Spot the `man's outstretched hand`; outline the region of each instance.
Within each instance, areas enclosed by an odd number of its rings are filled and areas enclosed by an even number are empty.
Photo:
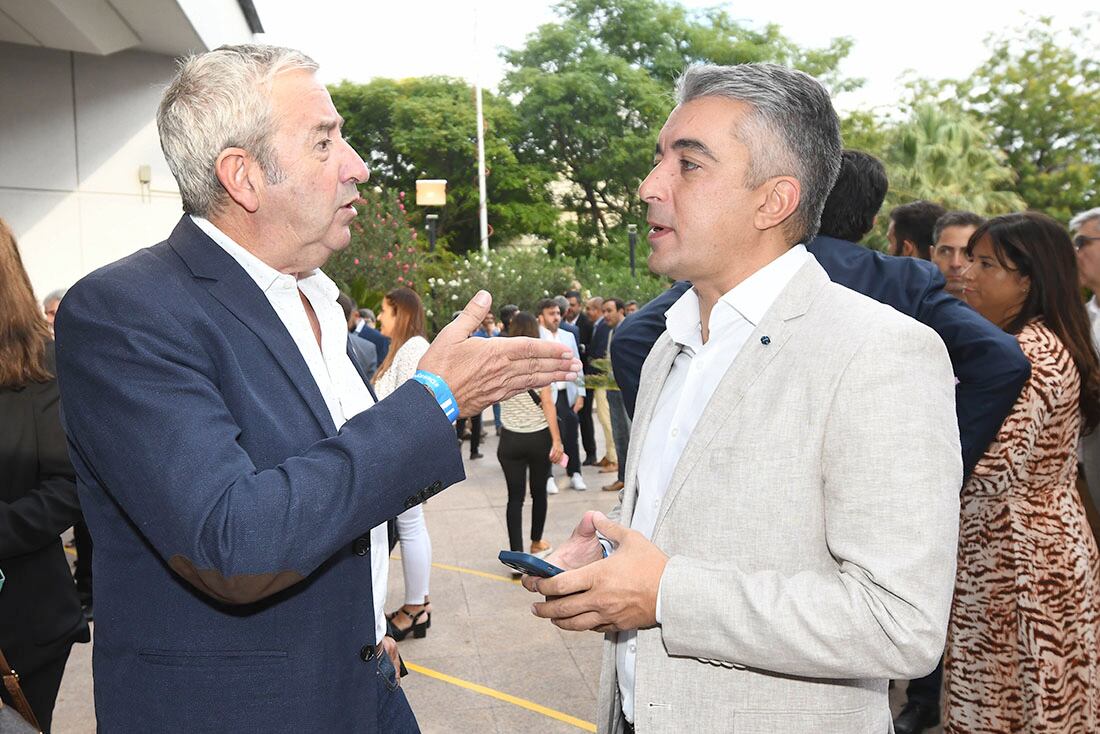
[[[419,363],[418,368],[438,375],[446,381],[457,403],[461,416],[476,415],[490,405],[529,389],[536,389],[556,381],[572,381],[581,370],[581,363],[573,358],[572,351],[558,343],[522,337],[502,338],[470,338],[471,333],[479,327],[491,308],[492,299],[488,291],[479,291],[454,320],[441,330]]]

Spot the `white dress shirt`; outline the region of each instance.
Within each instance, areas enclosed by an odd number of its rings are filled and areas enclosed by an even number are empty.
[[[347,353],[348,339],[347,322],[337,301],[339,290],[333,281],[317,268],[304,277],[281,273],[268,265],[237,243],[206,219],[192,216],[194,223],[234,259],[258,285],[294,341],[321,393],[337,430],[349,419],[373,405],[374,400]],[[307,298],[316,314],[321,330],[320,348],[298,292]]]
[[[584,397],[586,394],[583,371],[578,371],[576,380],[572,382],[562,381],[551,383],[551,402],[556,403],[559,390],[565,390],[570,406],[575,403],[578,396]],[[554,341],[570,348],[575,358],[580,361],[580,354],[577,342],[573,334],[567,330],[559,328],[556,332],[552,332],[540,325],[539,330],[541,340]]]
[[[666,313],[666,329],[680,348],[659,396],[638,462],[638,492],[630,527],[651,540],[660,507],[675,469],[686,445],[715,390],[747,340],[777,297],[811,256],[803,245],[797,245],[725,293],[711,311],[707,342],[703,344],[699,301],[694,289],[689,289]],[[627,721],[634,722],[634,691],[637,631],[618,632],[616,650],[617,676],[623,711]],[[658,591],[657,622],[661,619],[660,593]]]
[[[1097,296],[1093,295],[1086,303],[1086,309],[1090,320],[1091,332],[1094,348],[1100,352],[1100,305],[1097,300]]]

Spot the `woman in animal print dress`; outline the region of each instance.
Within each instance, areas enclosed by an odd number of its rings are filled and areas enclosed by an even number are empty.
[[[1036,212],[992,218],[972,235],[967,250],[972,263],[965,277],[965,299],[985,317],[1015,335],[1033,370],[1008,418],[962,491],[957,583],[947,641],[944,682],[944,730],[949,734],[975,733],[1100,732],[1100,558],[1075,485],[1078,436],[1100,423],[1100,365],[1091,345],[1088,317],[1078,295],[1078,278],[1073,246],[1066,231],[1052,219]]]

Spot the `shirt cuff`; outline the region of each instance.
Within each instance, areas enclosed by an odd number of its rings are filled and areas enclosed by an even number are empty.
[[[662,599],[663,573],[659,583],[656,602],[655,615],[656,625],[662,625]]]

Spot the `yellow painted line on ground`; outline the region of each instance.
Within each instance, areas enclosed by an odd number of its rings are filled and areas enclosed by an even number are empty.
[[[518,697],[417,665],[406,661],[406,667],[411,671],[484,695],[509,703],[570,725],[588,732],[597,732],[596,726],[592,723]]]
[[[432,562],[432,567],[450,571],[458,572],[498,581],[506,582],[515,585],[519,585],[521,581],[510,577],[462,567]],[[397,561],[401,560],[400,556],[395,555],[391,555],[389,559]]]

